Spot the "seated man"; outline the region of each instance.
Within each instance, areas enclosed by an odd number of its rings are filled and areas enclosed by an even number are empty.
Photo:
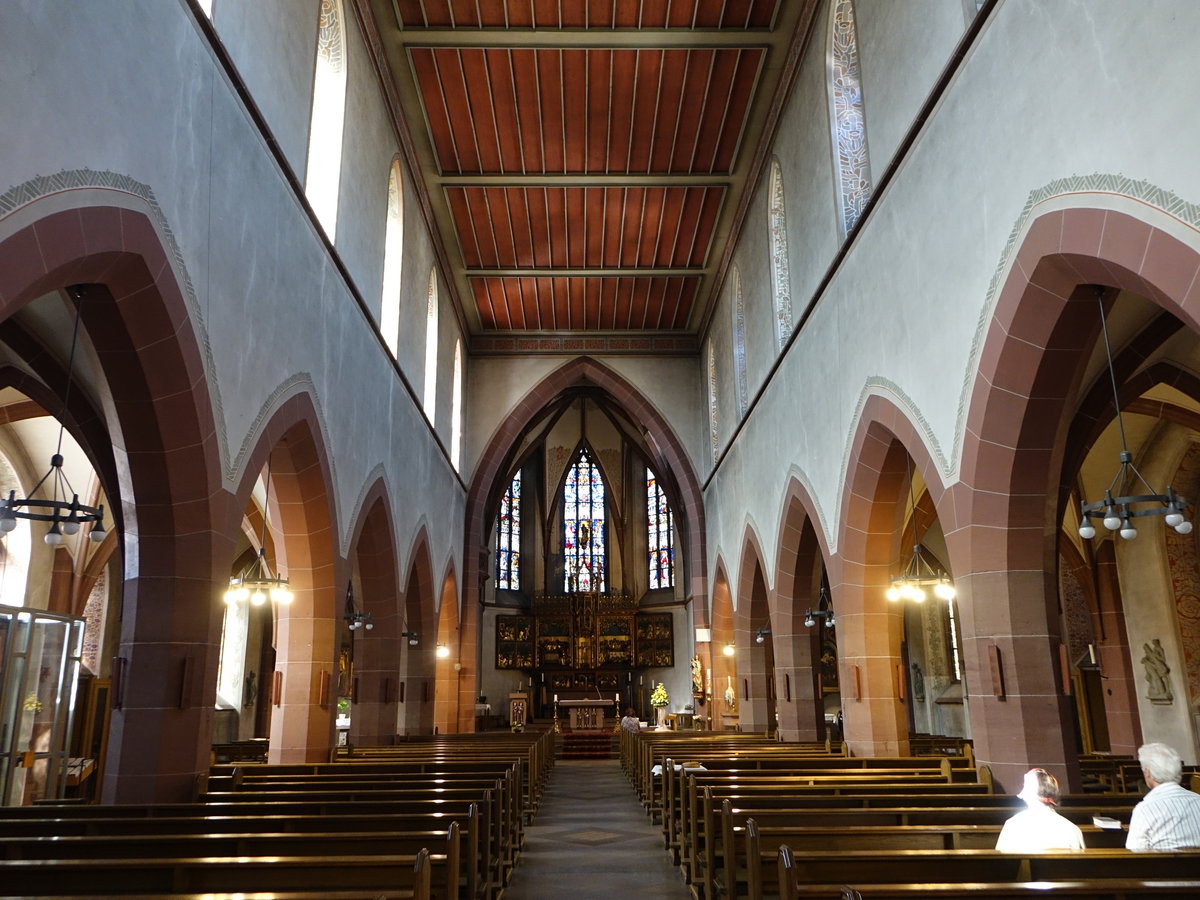
[[[1027,809],[1014,815],[1005,822],[996,845],[998,851],[1021,853],[1055,850],[1070,850],[1083,849],[1084,845],[1080,828],[1056,812],[1054,808],[1059,803],[1060,792],[1057,780],[1043,769],[1035,768],[1026,773],[1022,790],[1017,796],[1027,804]]]
[[[1163,743],[1150,743],[1139,748],[1138,758],[1149,791],[1133,810],[1126,845],[1128,849],[1137,851],[1200,848],[1200,796],[1180,786],[1183,763],[1178,752]]]
[[[640,732],[640,723],[632,708],[627,708],[625,712],[625,716],[621,719],[620,726],[624,730],[635,734]]]

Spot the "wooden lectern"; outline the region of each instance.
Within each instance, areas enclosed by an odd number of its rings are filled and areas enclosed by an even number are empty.
[[[510,726],[519,723],[523,726],[528,722],[528,694],[524,692],[511,692],[508,696],[509,702],[508,707]]]

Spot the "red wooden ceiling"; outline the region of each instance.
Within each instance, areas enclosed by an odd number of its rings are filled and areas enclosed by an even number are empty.
[[[360,19],[374,39],[375,57],[421,175],[419,179],[468,328],[476,335],[505,332],[668,332],[694,335],[712,295],[764,124],[780,103],[779,75],[816,2],[765,0],[356,0]]]

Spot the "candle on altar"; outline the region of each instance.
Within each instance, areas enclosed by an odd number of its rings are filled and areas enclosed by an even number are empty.
[[[556,704],[558,701],[558,695],[556,694],[554,694],[553,699]]]
[[[643,677],[644,676],[639,675],[639,686],[642,686],[644,682]]]
[[[541,681],[544,685],[545,680],[545,672],[541,673]]]
[[[619,693],[615,693],[614,696],[614,702],[615,706],[619,707],[620,702]]]

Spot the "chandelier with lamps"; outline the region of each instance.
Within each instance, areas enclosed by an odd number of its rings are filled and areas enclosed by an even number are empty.
[[[92,506],[82,503],[63,470],[62,446],[67,412],[71,394],[74,362],[77,347],[82,307],[86,294],[79,284],[70,289],[76,303],[75,314],[62,409],[59,419],[60,427],[56,449],[50,460],[50,467],[25,498],[17,498],[15,490],[11,490],[6,498],[0,499],[0,536],[13,532],[20,519],[52,523],[42,540],[52,548],[62,543],[65,535],[76,535],[84,525],[91,525],[88,537],[99,544],[107,535],[103,525],[104,505]],[[48,496],[44,499],[37,499],[35,495],[44,487]]]
[[[1148,516],[1162,516],[1166,525],[1172,527],[1177,533],[1186,535],[1192,531],[1193,523],[1182,513],[1187,503],[1168,486],[1165,494],[1155,491],[1136,468],[1127,445],[1103,301],[1104,289],[1098,285],[1094,289],[1099,310],[1107,368],[1113,395],[1113,402],[1121,445],[1118,457],[1118,468],[1101,501],[1089,502],[1081,499],[1081,523],[1078,534],[1087,541],[1098,533],[1093,521],[1100,520],[1107,531],[1119,533],[1123,540],[1133,540],[1139,533],[1131,520]]]
[[[347,620],[349,631],[365,630],[369,631],[374,628],[371,614],[367,612],[354,611],[342,617]]]
[[[772,634],[771,630],[767,627],[763,627],[758,630],[755,635],[755,642],[762,645],[765,641],[766,636]]]
[[[248,602],[255,606],[263,606],[268,599],[279,605],[290,605],[294,598],[286,578],[273,576],[266,559],[266,536],[268,525],[268,512],[270,504],[271,466],[268,458],[263,509],[262,525],[258,552],[252,562],[240,573],[230,579],[229,587],[225,594],[225,602],[231,606]]]
[[[834,612],[831,607],[831,602],[826,588],[823,584],[819,591],[818,605],[817,609],[808,609],[805,613],[804,625],[810,628],[814,627],[818,621],[822,621],[825,627],[834,628],[836,624]]]
[[[927,552],[918,539],[914,544],[912,554],[901,573],[893,579],[885,594],[890,603],[909,599],[916,603],[923,603],[928,597],[927,588],[932,590],[933,594],[940,599],[951,601],[957,596],[957,591],[947,574],[926,557]],[[915,500],[913,495],[911,457],[907,463],[907,479],[910,517],[915,535],[917,527]]]

